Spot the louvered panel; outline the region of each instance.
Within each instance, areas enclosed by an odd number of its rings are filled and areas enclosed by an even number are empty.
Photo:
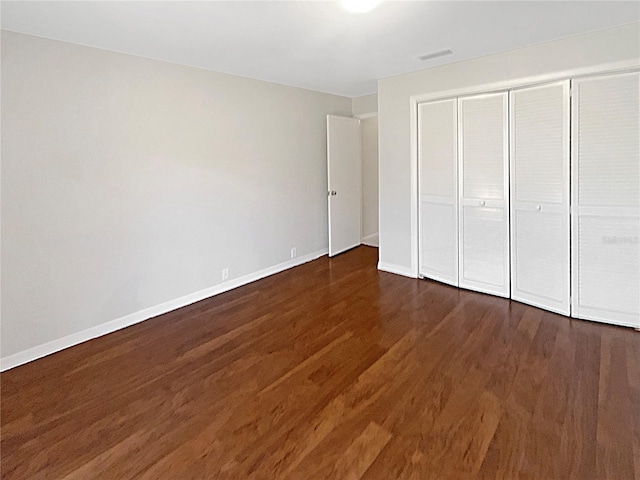
[[[633,73],[576,80],[574,86],[572,145],[573,164],[572,189],[572,205],[573,219],[572,228],[573,314],[577,317],[640,327],[640,267],[639,263],[640,151],[639,73]]]
[[[457,140],[457,99],[450,99],[419,105],[418,114],[419,135],[418,142],[420,176],[419,183],[421,199],[420,208],[419,243],[420,259],[419,270],[421,275],[458,286],[458,209]]]
[[[457,244],[454,240],[454,235],[457,235],[457,217],[454,204],[439,204],[423,201],[421,210],[422,214],[421,257],[421,273],[430,277],[451,283],[457,283]]]
[[[577,151],[580,161],[578,167],[579,182],[578,199],[580,205],[640,206],[640,184],[638,180],[640,173],[640,158],[639,89],[638,74],[611,76],[576,81],[577,129]]]
[[[457,170],[456,166],[457,160],[456,146],[457,142],[456,109],[456,99],[421,104],[419,113],[420,123],[420,147],[422,160],[421,165],[422,170],[420,190],[422,195],[441,196],[451,198],[456,194]]]
[[[640,269],[640,257],[638,239],[640,232],[640,223],[637,217],[602,217],[582,215],[579,220],[578,231],[579,280],[578,287],[579,302],[578,307],[634,315],[638,315],[639,311],[638,297],[640,290],[640,283],[638,273]]]
[[[565,111],[564,92],[564,83],[516,91],[512,93],[512,139],[513,143],[512,156],[512,175],[515,175],[516,188],[515,193],[515,201],[555,203],[561,204],[568,197],[567,176],[564,170],[566,151],[564,124],[569,112]]]
[[[570,313],[569,290],[569,251],[569,85],[566,81],[553,84],[517,90],[511,93],[511,199],[511,235],[511,273],[512,287],[511,298],[567,315]]]
[[[514,280],[514,291],[522,295],[520,299],[516,294],[516,299],[535,301],[540,305],[546,305],[556,310],[563,306],[568,305],[568,260],[567,256],[568,242],[566,216],[561,213],[554,213],[522,210],[516,212],[514,224],[516,248],[514,258],[518,268]]]
[[[459,184],[460,196],[459,201],[460,221],[459,283],[462,287],[506,297],[510,296],[509,257],[508,162],[507,135],[507,93],[497,93],[459,99]]]
[[[506,95],[499,94],[486,96],[465,98],[460,100],[461,108],[461,134],[463,139],[462,148],[462,168],[464,172],[463,187],[463,197],[468,198],[503,199],[505,194],[504,173],[504,111]]]
[[[489,288],[494,287],[501,289],[505,285],[504,264],[505,253],[504,230],[504,213],[502,209],[465,206],[463,210],[463,247],[464,255],[462,273],[464,281],[481,283]]]

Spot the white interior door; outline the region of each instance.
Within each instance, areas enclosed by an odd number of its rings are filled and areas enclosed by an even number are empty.
[[[459,283],[461,287],[505,297],[510,297],[509,226],[509,182],[508,121],[508,95],[504,92],[463,98],[458,99],[459,181]]]
[[[361,205],[362,199],[361,188],[362,176],[361,137],[360,120],[352,118],[327,115],[328,208],[329,256],[333,256],[361,244]]]
[[[457,99],[450,99],[441,101],[420,104],[418,112],[418,145],[420,172],[419,191],[420,198],[419,231],[419,247],[420,257],[419,272],[422,276],[458,286],[458,198],[457,185],[458,181],[457,166]]]
[[[511,297],[516,300],[566,315],[570,314],[569,297],[569,256],[570,250],[569,227],[569,129],[570,105],[569,80],[557,83],[512,91],[510,95],[511,229]]]
[[[573,80],[572,130],[572,315],[581,318],[640,327],[640,220],[640,125],[639,104],[640,74],[632,73]]]

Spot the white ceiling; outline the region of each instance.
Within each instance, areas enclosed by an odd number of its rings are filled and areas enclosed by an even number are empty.
[[[4,29],[258,79],[353,97],[377,92],[377,79],[508,50],[640,20],[640,2],[582,1],[387,1],[366,14],[351,14],[334,1],[224,1],[220,2],[154,1],[3,1],[1,24]],[[418,60],[419,56],[451,47],[455,54],[428,61]]]

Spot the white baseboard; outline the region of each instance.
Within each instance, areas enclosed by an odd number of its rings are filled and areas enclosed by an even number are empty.
[[[379,270],[391,273],[408,277],[413,278],[417,278],[417,275],[409,268],[399,265],[383,262],[378,262],[378,270]]]
[[[366,236],[362,238],[361,243],[368,246],[377,247],[379,246],[379,235],[377,231],[376,233]]]
[[[119,318],[25,350],[0,359],[0,371],[4,371],[84,342],[113,332],[199,301],[236,288],[316,259],[328,253],[328,249],[323,249],[318,251],[286,261],[250,274],[234,279],[225,282],[164,303],[135,312]]]

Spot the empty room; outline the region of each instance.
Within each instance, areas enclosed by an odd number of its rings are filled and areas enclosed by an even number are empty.
[[[640,3],[636,1],[400,1],[396,0],[270,1],[1,1],[0,163],[0,476],[2,480],[69,479],[381,480],[502,479],[640,480]]]

